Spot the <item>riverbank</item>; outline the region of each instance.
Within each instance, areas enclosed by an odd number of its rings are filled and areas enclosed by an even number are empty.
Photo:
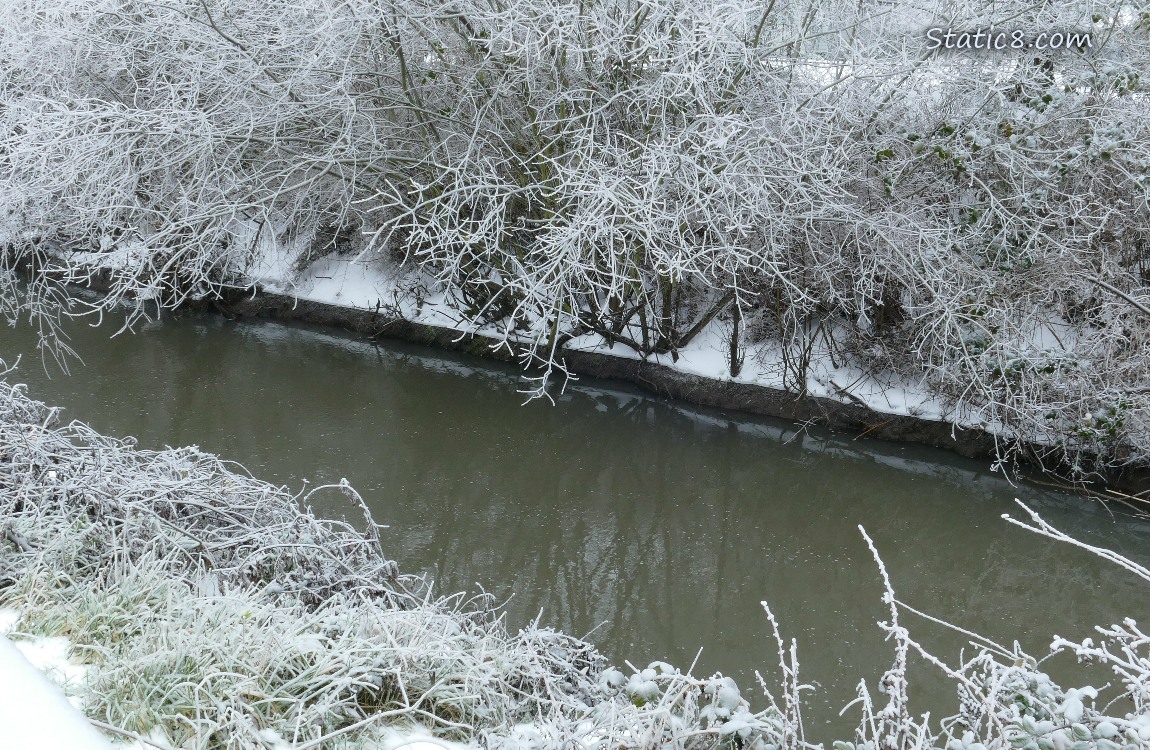
[[[943,449],[964,457],[986,459],[996,468],[1052,481],[1068,489],[1088,489],[1098,497],[1126,503],[1136,513],[1143,513],[1145,500],[1135,497],[1150,491],[1150,468],[1127,466],[1090,473],[1091,481],[1065,481],[1076,473],[1056,446],[1021,439],[1003,425],[989,422],[978,411],[958,410],[921,383],[887,373],[868,373],[857,366],[838,362],[827,348],[815,349],[806,363],[803,393],[787,387],[787,364],[780,349],[743,344],[746,360],[737,378],[730,375],[723,324],[715,321],[688,345],[672,354],[642,356],[625,345],[592,333],[566,339],[554,358],[567,372],[549,372],[551,389],[562,388],[566,375],[622,381],[653,394],[690,404],[788,420],[807,425],[825,427],[853,438],[909,443]],[[186,306],[232,317],[299,322],[337,329],[369,339],[398,340],[522,366],[527,345],[517,346],[516,336],[495,325],[474,326],[445,293],[428,291],[435,282],[388,262],[325,257],[299,267],[310,249],[298,242],[287,249],[264,243],[247,275],[251,287],[226,290],[221,295],[187,301]],[[98,295],[116,288],[116,275],[122,271],[116,257],[87,253],[62,253],[60,259],[71,267],[64,279],[82,279],[82,287]],[[1093,458],[1083,453],[1082,464],[1091,465]]]
[[[625,382],[653,394],[690,404],[788,420],[804,425],[822,426],[855,439],[883,440],[940,448],[961,456],[987,460],[995,471],[1004,469],[1018,478],[1031,476],[1070,491],[1085,490],[1101,500],[1114,500],[1137,516],[1146,513],[1150,469],[1134,464],[1087,472],[1083,467],[1096,465],[1096,456],[1079,452],[1079,465],[1069,466],[1060,446],[1018,438],[1010,429],[969,408],[960,410],[925,385],[890,373],[869,373],[855,364],[839,362],[826,347],[813,349],[804,365],[804,391],[788,387],[786,356],[772,345],[742,344],[745,360],[737,377],[730,374],[724,323],[715,320],[685,347],[669,354],[642,356],[621,342],[609,342],[597,333],[564,339],[554,356],[565,372],[546,371],[551,389],[562,388],[567,374]],[[315,249],[302,240],[283,246],[263,240],[244,274],[244,284],[184,302],[185,306],[230,317],[288,321],[333,328],[369,339],[392,339],[522,366],[530,344],[496,324],[476,326],[443,291],[433,292],[435,281],[386,259],[366,260],[324,256],[307,263]],[[95,300],[122,287],[123,253],[87,253],[57,249],[52,256],[63,266],[36,269],[26,261],[20,267],[28,279],[40,273],[96,295]],[[146,300],[124,300],[127,305],[147,305]]]
[[[1104,479],[1136,491],[1135,467],[1150,468],[1150,336],[1142,175],[1150,161],[1150,126],[1139,81],[1150,51],[1137,18],[1087,17],[1079,3],[1057,2],[1027,21],[1036,27],[1100,25],[1090,59],[1070,56],[1035,65],[934,55],[903,76],[904,61],[920,55],[922,19],[910,10],[843,2],[812,20],[782,5],[739,2],[721,12],[659,1],[630,25],[628,3],[597,5],[587,14],[473,6],[428,18],[398,9],[382,49],[373,17],[341,3],[196,4],[191,15],[164,6],[110,19],[100,2],[82,2],[66,14],[40,0],[5,12],[0,36],[12,51],[0,100],[12,123],[0,136],[3,265],[58,271],[76,281],[102,267],[115,279],[102,311],[125,301],[170,309],[248,287],[494,338],[558,387],[578,352],[640,360],[643,366],[585,360],[579,369],[624,377],[677,397],[829,424],[856,434],[939,444],[1006,464],[1020,455],[1077,481]],[[12,285],[4,274],[0,289],[9,318],[53,316],[68,294],[50,285]],[[292,29],[269,44],[266,25]],[[240,51],[262,49],[258,63]]]
[[[925,445],[1039,474],[1060,468],[1049,460],[1057,455],[1051,446],[1016,440],[970,413],[961,418],[922,385],[871,375],[850,367],[836,367],[826,352],[814,358],[804,393],[783,388],[782,361],[749,358],[739,377],[731,377],[722,350],[721,331],[699,336],[676,355],[641,356],[620,343],[611,344],[596,334],[568,340],[555,357],[571,375],[622,381],[657,395],[692,404],[822,426],[854,437]],[[396,271],[373,272],[371,265],[326,258],[302,273],[287,275],[285,263],[273,264],[278,273],[264,275],[250,291],[237,291],[220,300],[200,300],[194,306],[231,316],[293,321],[336,328],[372,339],[394,339],[516,364],[523,362],[514,340],[491,327],[476,329],[441,296],[404,305],[400,300]],[[1087,487],[1133,495],[1150,490],[1150,471],[1138,467],[1112,470]],[[96,288],[108,286],[97,277]]]

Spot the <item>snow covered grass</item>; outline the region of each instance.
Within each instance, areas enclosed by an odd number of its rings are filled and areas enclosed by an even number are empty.
[[[58,681],[76,680],[82,671],[67,658],[68,645],[65,639],[57,638],[12,643],[5,636],[11,623],[19,617],[9,610],[0,610],[0,729],[0,737],[6,747],[46,750],[109,750],[109,744],[77,709],[78,698],[67,698],[61,690],[48,679],[49,674]]]
[[[634,702],[620,673],[604,671],[603,658],[589,645],[542,627],[510,633],[489,601],[435,596],[419,578],[403,576],[381,551],[377,527],[365,516],[363,532],[299,511],[296,498],[194,450],[137,451],[130,442],[101,437],[80,424],[54,425],[55,411],[26,398],[20,388],[1,385],[0,398],[0,518],[4,518],[0,603],[21,613],[12,637],[64,637],[91,668],[82,691],[86,711],[100,722],[171,747],[220,748],[387,746],[397,727],[420,726],[442,738],[529,747],[535,742],[567,743],[598,737],[691,732],[703,745],[724,735],[725,719],[737,712],[741,731],[773,726],[771,711],[751,716],[744,701],[723,694],[720,716],[702,728],[697,712],[719,700],[712,680],[695,680],[669,670],[639,685],[645,698]],[[691,704],[696,720],[666,728],[675,706],[668,694]],[[362,507],[353,489],[333,486]]]
[[[139,747],[256,750],[453,746],[515,748],[807,748],[797,644],[786,641],[766,604],[764,612],[777,637],[777,685],[760,678],[761,697],[745,696],[728,677],[699,678],[661,662],[623,672],[607,666],[593,646],[537,625],[512,633],[490,600],[435,595],[420,578],[402,575],[385,554],[367,508],[347,484],[312,490],[342,492],[364,516],[362,529],[318,518],[299,507],[310,495],[294,496],[195,449],[141,451],[130,441],[100,436],[81,423],[59,424],[57,411],[27,398],[22,387],[0,383],[0,604],[11,639],[71,646],[71,657],[85,666],[65,683],[96,726]],[[893,664],[878,686],[881,701],[861,682],[857,736],[834,744],[835,750],[968,750],[1128,750],[1150,747],[1150,639],[1132,620],[1100,631],[1096,641],[1056,639],[1052,649],[1112,665],[1117,685],[1061,688],[1042,673],[1040,659],[969,633],[974,655],[953,666],[922,650],[901,621],[908,615],[930,617],[899,602],[886,582]],[[916,653],[956,682],[958,713],[937,723],[909,715],[906,665]],[[1102,550],[1095,550],[1150,583],[1150,571]],[[1066,542],[1074,541],[1034,517],[1022,525]]]

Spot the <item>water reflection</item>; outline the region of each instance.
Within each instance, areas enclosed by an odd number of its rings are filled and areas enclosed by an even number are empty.
[[[864,524],[883,555],[902,600],[963,626],[1044,653],[1051,634],[1085,637],[1093,624],[1146,615],[1145,586],[1082,551],[1036,537],[999,520],[1019,496],[1057,525],[1146,562],[1150,524],[1114,521],[1104,509],[1074,497],[1010,485],[980,462],[957,459],[941,451],[860,441],[772,421],[677,405],[604,383],[575,382],[554,407],[538,401],[521,407],[516,370],[403,345],[375,345],[303,328],[187,316],[110,340],[100,331],[77,328],[72,337],[87,366],[47,379],[36,363],[21,369],[36,398],[59,403],[103,432],[137,435],[145,446],[193,444],[241,462],[258,475],[293,487],[348,478],[371,503],[378,521],[392,525],[383,542],[407,571],[426,570],[444,590],[485,590],[508,602],[508,622],[517,627],[534,619],[592,639],[616,662],[662,659],[687,667],[702,647],[697,672],[724,671],[752,689],[754,669],[771,670],[775,650],[759,601],[769,600],[787,635],[798,637],[805,678],[825,686],[811,703],[839,707],[851,698],[858,678],[876,679],[891,657],[874,622],[885,617],[878,576],[856,526]],[[928,624],[910,621],[913,631],[948,658],[956,655],[963,639]],[[0,356],[32,351],[33,336],[23,330],[0,330]],[[954,705],[936,680],[920,694],[918,710]],[[334,491],[314,497],[318,510],[335,515],[349,510]]]

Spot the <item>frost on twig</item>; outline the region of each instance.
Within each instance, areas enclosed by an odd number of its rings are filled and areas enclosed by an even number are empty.
[[[1016,498],[1016,503],[1025,511],[1030,518],[1031,522],[1020,521],[1007,514],[1003,514],[1002,518],[1012,524],[1049,538],[1076,546],[1100,557],[1122,568],[1150,583],[1150,570],[1113,551],[1087,544],[1053,527],[1036,513]]]
[[[1125,691],[1106,704],[1098,705],[1104,689],[1087,686],[1062,688],[1040,669],[1043,661],[1024,652],[1017,642],[1009,649],[976,634],[930,616],[898,600],[874,543],[859,527],[878,566],[885,590],[884,600],[890,608],[891,621],[879,624],[896,643],[894,667],[882,679],[882,687],[889,697],[888,705],[876,713],[865,683],[861,685],[859,702],[863,711],[859,740],[868,748],[923,748],[944,746],[948,750],[988,750],[1007,747],[1040,750],[1047,748],[1144,748],[1150,746],[1150,639],[1138,630],[1133,620],[1108,628],[1097,628],[1107,641],[1097,647],[1091,638],[1076,644],[1055,636],[1051,653],[1072,652],[1083,660],[1095,659],[1111,664],[1124,683]],[[956,684],[960,712],[941,721],[938,733],[930,731],[928,716],[918,725],[909,717],[906,675],[907,654],[912,651]],[[952,667],[920,645],[898,621],[899,609],[969,637],[976,655]],[[1058,532],[1028,508],[1034,527],[1006,518],[1025,528],[1090,549],[1140,576],[1141,566],[1113,552],[1093,548]],[[1131,710],[1120,713],[1107,713],[1125,700]]]

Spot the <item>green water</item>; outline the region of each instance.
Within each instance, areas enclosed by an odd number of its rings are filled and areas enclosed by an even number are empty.
[[[443,591],[486,591],[503,600],[513,629],[534,620],[592,640],[617,664],[664,660],[699,673],[723,672],[735,677],[756,706],[763,703],[753,671],[775,683],[775,647],[760,601],[769,601],[786,636],[798,638],[803,677],[819,688],[809,699],[808,729],[817,740],[852,723],[835,717],[861,677],[875,682],[892,657],[875,622],[885,617],[880,579],[856,526],[863,524],[876,542],[902,600],[958,625],[1045,654],[1052,635],[1085,637],[1093,625],[1147,615],[1146,584],[1082,551],[1035,536],[999,520],[1018,497],[1079,537],[1146,561],[1150,558],[1150,524],[1112,517],[1106,509],[1078,497],[1009,484],[984,461],[962,460],[942,451],[857,440],[783,422],[678,405],[612,383],[579,381],[552,405],[539,400],[524,406],[518,370],[393,342],[376,344],[305,328],[186,314],[110,339],[111,328],[70,327],[71,343],[83,359],[67,375],[41,366],[31,329],[0,329],[0,357],[25,356],[15,379],[31,384],[31,393],[108,434],[137,436],[144,447],[193,444],[241,463],[258,476],[297,489],[348,478],[367,499],[379,522],[389,524],[383,544],[406,572],[427,572]],[[914,671],[916,711],[954,711],[953,691],[920,664]],[[955,658],[964,639],[908,616],[912,632],[944,658]],[[313,497],[317,511],[356,519],[339,492],[322,492]],[[1057,676],[1074,669],[1064,663],[1051,665]]]

